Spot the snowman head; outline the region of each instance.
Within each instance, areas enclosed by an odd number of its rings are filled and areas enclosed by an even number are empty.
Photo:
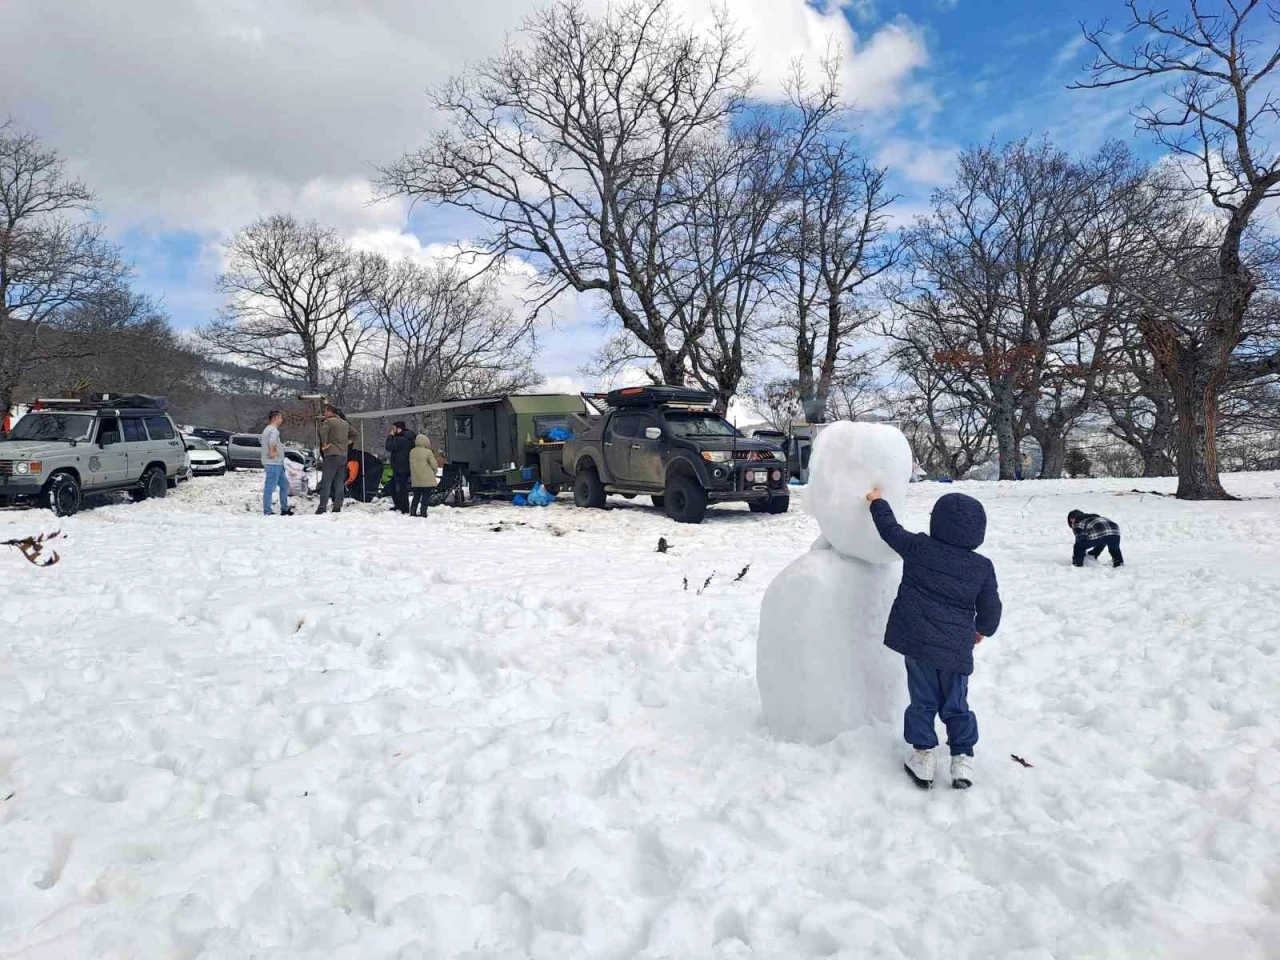
[[[881,539],[874,525],[865,494],[877,486],[891,506],[900,507],[909,482],[913,461],[911,449],[905,437],[897,428],[881,424],[840,421],[825,427],[816,438],[810,462],[809,482],[805,494],[806,509],[817,521],[825,538],[839,554],[873,563],[889,563],[899,558]]]

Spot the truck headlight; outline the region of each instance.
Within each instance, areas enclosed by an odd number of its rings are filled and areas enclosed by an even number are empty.
[[[18,475],[27,475],[30,469],[28,463],[23,461],[19,461],[14,464],[14,473]]]
[[[732,460],[732,452],[728,451],[703,451],[701,455],[703,459],[710,462],[719,463],[727,462]]]

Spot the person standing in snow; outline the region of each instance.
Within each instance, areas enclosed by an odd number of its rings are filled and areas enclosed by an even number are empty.
[[[985,539],[986,515],[980,502],[958,492],[942,496],[933,507],[928,535],[904,531],[877,487],[867,494],[876,528],[886,544],[904,559],[902,580],[887,623],[885,645],[905,658],[910,703],[904,715],[904,736],[912,749],[903,765],[918,787],[931,788],[935,773],[937,738],[934,719],[939,716],[946,727],[951,758],[950,772],[953,788],[969,788],[973,783],[972,760],[978,737],[977,719],[967,704],[968,680],[973,671],[973,647],[998,630],[1002,609],[994,567],[989,559],[975,552]]]
[[[280,410],[271,410],[268,415],[268,423],[260,437],[260,456],[264,471],[263,514],[271,517],[273,491],[279,490],[280,515],[288,515],[292,513],[288,501],[288,480],[285,470],[285,455],[279,427],[283,424],[283,416]]]
[[[323,410],[324,418],[320,426],[319,436],[322,459],[322,471],[319,506],[315,513],[324,514],[332,497],[333,513],[341,513],[345,490],[344,481],[348,454],[349,424],[339,416],[335,407],[327,404]]]
[[[1072,561],[1074,566],[1082,568],[1086,553],[1095,558],[1099,557],[1104,548],[1108,550],[1114,567],[1121,567],[1124,562],[1120,547],[1120,531],[1118,525],[1107,518],[1077,510],[1071,510],[1068,515],[1067,521],[1075,536]]]
[[[409,456],[412,501],[409,513],[413,516],[420,516],[425,518],[428,514],[428,505],[427,500],[430,493],[438,484],[437,476],[438,462],[425,434],[417,434],[415,445]]]
[[[417,435],[414,431],[408,429],[404,421],[395,421],[385,444],[392,469],[392,493],[394,504],[393,509],[406,514],[410,513],[409,493],[411,480],[410,455],[415,446]]]

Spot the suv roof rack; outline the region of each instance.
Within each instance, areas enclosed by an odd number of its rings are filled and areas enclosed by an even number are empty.
[[[167,411],[167,401],[164,397],[136,394],[111,394],[99,392],[76,398],[41,398],[37,402],[43,409],[82,410],[123,409],[162,412]]]

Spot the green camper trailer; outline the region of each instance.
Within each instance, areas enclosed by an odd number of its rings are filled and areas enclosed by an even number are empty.
[[[349,419],[361,431],[373,434],[366,442],[381,444],[391,421],[417,419],[425,428],[447,460],[446,478],[464,481],[473,494],[503,495],[530,489],[539,481],[552,490],[572,484],[573,478],[565,473],[562,460],[565,436],[570,429],[570,417],[588,411],[582,396],[562,394],[514,394],[444,401],[413,407],[350,414]]]

